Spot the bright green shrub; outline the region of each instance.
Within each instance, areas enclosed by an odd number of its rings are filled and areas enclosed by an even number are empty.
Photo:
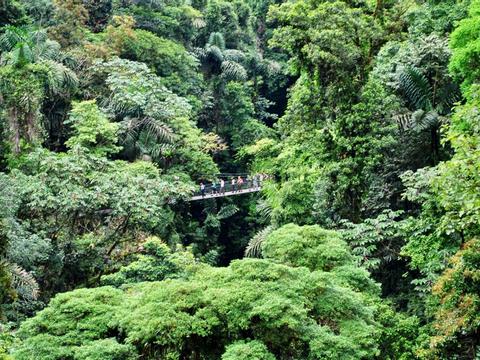
[[[275,360],[275,357],[268,350],[266,346],[262,343],[258,341],[248,341],[246,342],[240,341],[230,345],[226,348],[226,352],[222,356],[222,360]]]
[[[308,268],[312,271],[318,270],[329,271],[335,267],[346,264],[351,263],[353,259],[346,244],[337,232],[323,229],[318,226],[300,226],[293,224],[288,224],[271,233],[263,244],[262,251],[265,258],[292,266],[304,266]]]

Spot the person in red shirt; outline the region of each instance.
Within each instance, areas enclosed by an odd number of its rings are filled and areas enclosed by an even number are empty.
[[[237,180],[238,190],[240,191],[242,190],[243,182],[244,182],[242,177],[240,176],[238,176]]]

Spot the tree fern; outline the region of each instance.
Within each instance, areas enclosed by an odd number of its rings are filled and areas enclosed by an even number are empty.
[[[440,157],[440,142],[439,129],[446,120],[448,115],[451,111],[453,106],[460,98],[460,93],[457,86],[450,81],[440,86],[435,79],[435,86],[431,86],[428,79],[419,69],[412,67],[407,67],[401,74],[399,80],[399,85],[409,104],[412,112],[408,122],[405,115],[398,115],[396,118],[402,130],[414,130],[419,132],[430,131],[431,153],[431,159],[434,165],[437,163]]]
[[[147,155],[151,156],[154,160],[160,160],[165,153],[173,149],[174,134],[168,126],[159,120],[148,117],[142,118],[127,118],[121,122],[122,132],[121,142],[124,147],[126,153],[130,154],[130,157],[138,158]]]
[[[33,63],[37,62],[41,59],[56,59],[60,50],[60,46],[54,41],[48,40],[47,34],[45,30],[39,30],[29,26],[18,27],[12,26],[6,26],[3,33],[0,37],[0,48],[3,52],[1,60],[2,64],[8,64],[21,67],[29,63]]]
[[[393,118],[397,124],[399,129],[402,131],[407,131],[413,128],[414,126],[414,121],[411,113],[406,113],[402,114],[398,114],[393,117]]]
[[[245,80],[247,77],[247,72],[242,63],[246,61],[246,56],[242,51],[235,49],[226,49],[224,37],[221,33],[215,32],[210,34],[209,39],[204,48],[195,48],[193,52],[202,64],[202,67],[207,77],[216,76],[221,76],[225,81],[236,80]]]

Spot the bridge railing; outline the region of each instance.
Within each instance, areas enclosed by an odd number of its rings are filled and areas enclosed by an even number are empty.
[[[261,187],[261,181],[254,182],[253,180],[245,180],[241,186],[238,184],[232,185],[229,181],[229,183],[225,182],[224,188],[221,188],[219,182],[215,187],[210,184],[206,185],[203,193],[199,188],[194,192],[193,196],[210,195],[214,194],[218,194],[237,191],[240,192],[243,190],[258,188],[259,190]]]

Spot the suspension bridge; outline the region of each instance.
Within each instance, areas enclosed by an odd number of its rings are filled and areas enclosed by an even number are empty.
[[[241,195],[258,192],[262,190],[262,182],[268,178],[266,175],[257,175],[251,176],[248,174],[226,173],[216,175],[217,180],[213,183],[204,186],[204,188],[194,193],[190,201],[194,201],[207,199]],[[224,179],[224,186],[221,187],[220,179]],[[237,181],[241,178],[241,182]],[[232,183],[232,178],[235,181]]]

